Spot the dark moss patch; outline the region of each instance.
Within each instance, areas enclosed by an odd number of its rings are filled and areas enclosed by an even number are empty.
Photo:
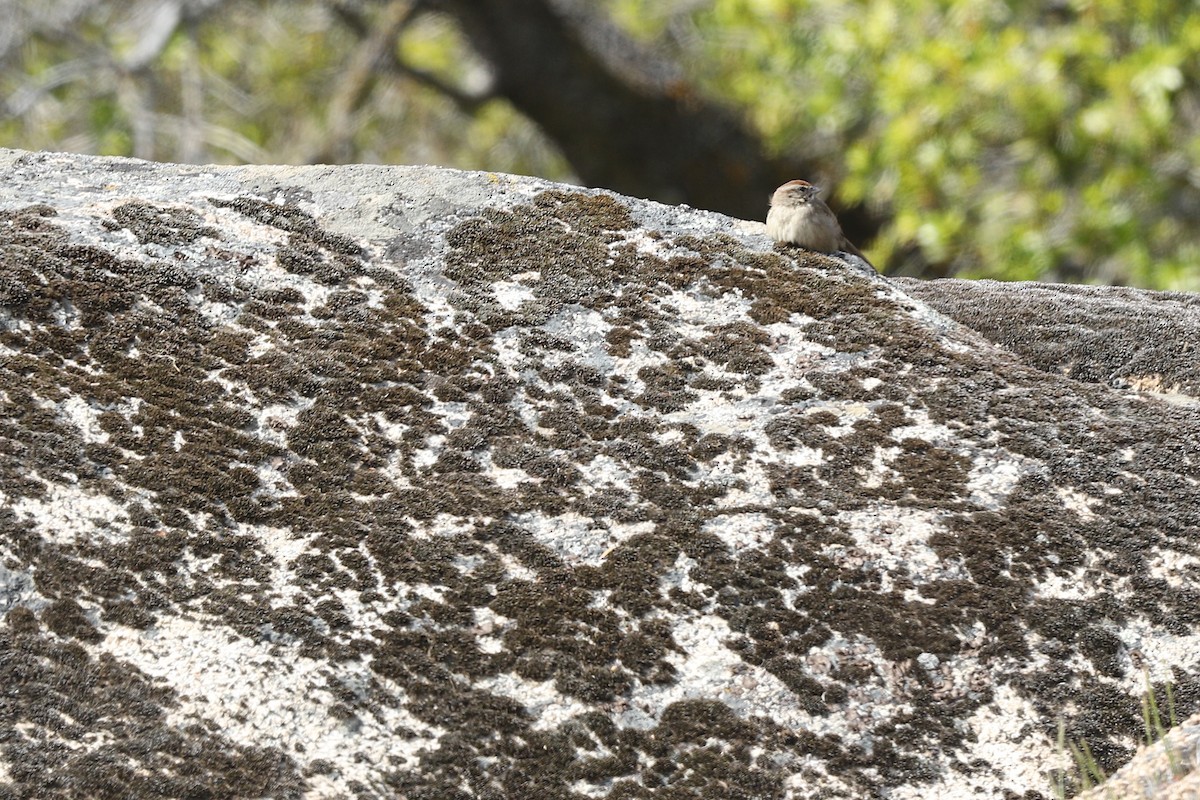
[[[770,344],[770,336],[763,330],[744,323],[733,323],[715,328],[712,334],[703,341],[703,356],[733,372],[754,375],[763,375],[776,365],[764,346]]]
[[[124,228],[130,230],[141,244],[178,245],[189,244],[202,237],[220,239],[219,233],[215,228],[202,224],[200,215],[188,208],[165,207],[143,202],[129,202],[113,209],[113,222],[105,225],[111,229]]]
[[[76,638],[82,641],[95,642],[101,638],[99,633],[87,618],[81,606],[75,600],[65,598],[54,602],[41,613],[41,621],[50,630],[64,638]]]
[[[640,405],[666,413],[683,410],[700,396],[686,388],[687,372],[674,365],[669,364],[661,366],[648,366],[640,369],[638,375],[645,387],[643,392],[636,400]]]
[[[893,463],[893,467],[900,473],[909,491],[918,498],[947,503],[965,492],[971,460],[963,456],[932,445],[926,441],[909,437],[900,442],[901,453]]]
[[[340,284],[362,270],[362,246],[348,237],[324,231],[312,216],[293,205],[282,205],[248,197],[241,197],[230,200],[209,199],[215,207],[232,209],[257,222],[288,232],[288,246],[279,250],[276,256],[278,263],[285,269],[298,275],[310,275],[319,282],[330,285]]]

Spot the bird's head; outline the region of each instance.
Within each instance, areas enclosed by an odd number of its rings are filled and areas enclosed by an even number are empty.
[[[819,193],[819,188],[804,180],[796,179],[783,184],[774,193],[771,200],[772,205],[782,204],[799,205],[807,203]]]

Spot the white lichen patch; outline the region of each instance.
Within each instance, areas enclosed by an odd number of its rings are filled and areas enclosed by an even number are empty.
[[[723,455],[716,458],[708,477],[711,482],[727,485],[729,487],[715,504],[719,509],[766,505],[774,501],[766,471],[766,465],[756,458],[741,463],[734,456]],[[815,452],[810,452],[813,458],[817,458]]]
[[[58,545],[73,545],[79,543],[121,542],[125,540],[125,531],[129,521],[124,505],[116,502],[109,496],[86,490],[75,483],[49,483],[43,498],[22,497],[11,502],[0,491],[0,505],[7,506],[19,519],[32,522],[35,530],[48,542]]]
[[[498,654],[504,651],[503,632],[512,626],[513,620],[488,608],[474,609],[473,615],[475,623],[474,632],[476,636],[475,644],[481,652],[489,654]]]
[[[1021,478],[1036,468],[1036,465],[1025,459],[1006,452],[998,448],[993,448],[975,458],[967,482],[970,500],[981,507],[991,509],[1001,508]]]
[[[1073,487],[1056,487],[1055,492],[1062,503],[1065,509],[1078,515],[1081,520],[1088,521],[1097,517],[1093,508],[1102,504],[1102,500],[1091,496]]]
[[[1098,588],[1089,584],[1086,577],[1089,572],[1089,566],[1085,564],[1070,570],[1065,575],[1058,572],[1048,573],[1038,580],[1034,589],[1034,596],[1041,599],[1050,598],[1077,601],[1086,601],[1095,598],[1098,592]],[[1110,590],[1115,587],[1106,587]],[[1095,560],[1093,555],[1090,560]]]
[[[193,724],[212,726],[232,740],[280,748],[302,765],[325,759],[340,765],[329,797],[347,796],[354,781],[375,786],[381,768],[410,769],[416,766],[421,750],[435,746],[445,730],[422,722],[403,709],[404,691],[371,671],[365,662],[341,663],[336,680],[340,685],[378,686],[388,696],[361,697],[372,706],[349,721],[329,712],[339,702],[327,663],[295,655],[281,660],[273,645],[230,636],[225,626],[210,627],[204,619],[162,618],[154,628],[143,632],[118,627],[108,633],[102,645],[107,652],[146,673],[179,694],[179,704],[168,711],[170,723],[181,729]]]
[[[734,552],[740,553],[753,548],[761,548],[775,538],[776,523],[769,515],[758,513],[717,515],[707,521],[701,530],[717,537]]]
[[[748,664],[726,646],[733,634],[725,619],[711,614],[702,614],[675,621],[672,631],[673,640],[682,652],[674,652],[667,656],[678,672],[678,682],[669,686],[638,685],[628,696],[627,705],[616,717],[619,725],[646,731],[657,724],[666,708],[673,703],[701,697],[720,700],[742,718],[760,717],[771,720],[783,728],[808,731],[819,735],[844,729],[836,720],[837,715],[813,716],[800,708],[792,691],[775,675],[760,667]]]
[[[1195,586],[1200,576],[1200,555],[1161,548],[1152,548],[1145,555],[1148,571],[1154,576],[1164,580],[1175,589],[1189,589]]]
[[[239,524],[237,528],[238,535],[252,537],[259,545],[260,551],[269,556],[272,562],[271,584],[281,597],[294,596],[298,591],[290,567],[296,559],[309,548],[311,542],[318,534],[298,531],[291,529],[259,525],[255,526]]]
[[[981,707],[961,723],[972,733],[973,740],[969,748],[954,754],[955,759],[966,766],[980,759],[994,766],[989,771],[948,769],[931,783],[895,789],[890,796],[899,800],[921,800],[932,797],[962,798],[977,796],[991,796],[998,791],[1018,795],[1033,789],[1049,796],[1051,792],[1050,770],[1059,766],[1059,758],[1054,745],[1041,732],[1046,722],[1029,702],[1008,686],[997,687],[991,703]]]
[[[899,574],[909,575],[921,583],[938,580],[960,580],[967,577],[961,564],[941,557],[928,543],[934,533],[944,529],[938,512],[885,507],[840,513],[837,517],[855,541],[854,549],[832,544],[826,550],[844,565],[878,573],[885,578]],[[882,591],[888,591],[891,586],[882,586]]]
[[[539,512],[527,512],[512,516],[513,521],[528,531],[535,539],[555,552],[570,566],[587,565],[598,566],[622,542],[636,534],[650,532],[654,529],[653,523],[622,523],[614,521],[598,522],[592,518],[575,513],[556,515],[546,515]]]
[[[706,592],[711,588],[706,584],[692,579],[692,571],[697,565],[696,560],[682,553],[677,556],[673,566],[662,574],[659,583],[659,591],[662,596],[669,596],[672,589],[678,589],[685,592]]]
[[[509,281],[497,281],[492,284],[492,291],[499,305],[506,310],[515,311],[521,308],[523,304],[535,300],[535,294],[530,284],[540,279],[540,273],[533,271],[513,275]]]
[[[412,527],[408,535],[417,539],[427,539],[468,535],[476,526],[475,521],[445,513],[439,513],[433,519],[427,520],[408,519]]]
[[[1134,696],[1145,694],[1145,677],[1155,682],[1172,682],[1176,679],[1172,667],[1192,671],[1200,668],[1200,653],[1189,636],[1168,631],[1139,615],[1128,620],[1116,633],[1129,654],[1136,654],[1136,662],[1130,662],[1131,669],[1120,686]]]
[[[60,415],[68,422],[78,429],[83,440],[89,443],[106,443],[109,439],[108,433],[104,431],[99,422],[99,413],[93,405],[81,397],[71,396],[64,399],[58,408]]]

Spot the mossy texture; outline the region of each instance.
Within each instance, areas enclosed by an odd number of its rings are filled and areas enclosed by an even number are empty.
[[[515,178],[414,171],[261,168],[208,171],[78,158],[96,194],[49,183],[69,157],[26,156],[11,166],[35,201],[0,196],[0,594],[0,732],[0,797],[291,797],[788,798],[1049,795],[1042,773],[1060,714],[1108,770],[1130,754],[1139,732],[1136,692],[1144,663],[1170,670],[1182,716],[1196,709],[1200,630],[1198,413],[1045,370],[933,315],[896,288],[834,258],[779,248],[716,217]],[[437,202],[423,185],[470,186],[472,204]],[[980,744],[1010,739],[1010,754]]]

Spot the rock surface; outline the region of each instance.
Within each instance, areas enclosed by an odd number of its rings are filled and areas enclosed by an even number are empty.
[[[1172,292],[1157,292],[1119,287],[953,280],[921,281],[901,277],[895,281],[904,291],[1013,352],[1030,365],[1081,381],[1105,383],[1118,389],[1131,388],[1184,404],[1200,403],[1200,295]]]
[[[1173,683],[1181,717],[1195,712],[1200,694],[1200,410],[1194,402],[1197,352],[1181,345],[1142,362],[1151,333],[1119,346],[1123,311],[1060,320],[1008,305],[1006,324],[1044,345],[1030,349],[983,323],[988,303],[1073,293],[1061,288],[963,287],[962,326],[909,295],[936,300],[938,287],[889,282],[834,257],[773,249],[757,224],[527,178],[412,167],[200,167],[0,150],[0,797],[820,798],[1050,797],[1058,719],[1111,771],[1134,753],[1144,675]],[[1197,326],[1196,299],[1089,290],[1136,315]],[[1100,355],[1085,332],[1112,330]]]
[[[1199,713],[1170,731],[1151,746],[1140,749],[1131,762],[1093,788],[1078,795],[1076,800],[1198,800],[1200,796],[1200,724]]]

